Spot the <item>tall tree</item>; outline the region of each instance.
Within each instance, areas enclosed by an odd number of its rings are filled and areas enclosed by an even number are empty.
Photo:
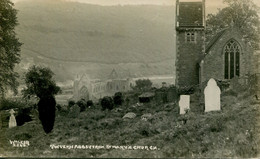
[[[207,24],[208,32],[212,34],[216,33],[217,32],[222,29],[232,25],[238,27],[243,35],[244,39],[251,43],[251,44],[255,49],[259,49],[260,36],[260,27],[259,14],[260,8],[252,1],[254,0],[224,0],[222,1],[228,5],[224,8],[220,10],[215,14],[209,14],[207,18]]]
[[[17,79],[18,75],[19,74],[14,71],[15,64],[19,63],[20,61],[20,48],[21,44],[16,36],[15,30],[15,26],[19,25],[18,24],[16,14],[17,16],[17,10],[13,8],[13,3],[9,0],[0,0],[0,95],[3,96],[7,89],[10,88],[15,92],[17,92],[17,88],[18,84]]]

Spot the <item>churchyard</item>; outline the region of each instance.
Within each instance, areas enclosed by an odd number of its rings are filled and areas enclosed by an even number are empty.
[[[191,91],[176,90],[177,95],[173,93],[163,94],[164,91],[173,89],[176,87],[164,87],[160,89],[151,89],[150,92],[155,92],[153,97],[149,96],[151,94],[140,96],[149,98],[150,100],[140,104],[138,97],[143,93],[136,91],[130,91],[123,94],[124,102],[120,105],[115,105],[112,110],[106,109],[102,109],[100,102],[94,103],[93,106],[87,107],[83,111],[77,104],[73,105],[69,108],[67,104],[57,107],[54,128],[51,133],[45,134],[39,119],[37,109],[33,109],[33,102],[24,103],[23,107],[32,107],[30,114],[32,120],[24,123],[20,126],[9,128],[10,109],[14,109],[16,118],[20,109],[8,107],[1,109],[1,115],[2,125],[0,131],[0,155],[7,157],[114,157],[220,157],[259,157],[259,139],[260,123],[259,118],[260,114],[259,110],[260,102],[256,97],[254,91],[257,88],[247,85],[242,87],[236,80],[231,81],[228,85],[212,79],[202,88],[196,87]]]

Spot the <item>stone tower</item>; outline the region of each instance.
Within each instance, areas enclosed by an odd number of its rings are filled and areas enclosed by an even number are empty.
[[[176,56],[176,83],[175,81],[177,87],[188,87],[193,86],[199,84],[200,78],[199,80],[200,74],[200,64],[199,66],[200,61],[203,56],[205,48],[205,26],[206,28],[205,19],[205,0],[197,2],[186,2],[188,1],[182,2],[178,0],[176,2]]]

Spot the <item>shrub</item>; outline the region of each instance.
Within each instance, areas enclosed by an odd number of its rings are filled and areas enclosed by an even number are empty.
[[[218,80],[216,81],[218,86],[220,87],[221,91],[227,90],[230,86],[230,81],[226,81]]]
[[[116,92],[113,98],[114,104],[117,105],[122,105],[123,101],[124,103],[123,94],[121,92],[117,92],[117,94]]]
[[[101,99],[101,105],[103,110],[107,109],[112,110],[114,106],[113,101],[114,100],[110,97],[107,96]]]
[[[136,89],[140,91],[146,91],[150,89],[151,89],[152,85],[152,82],[148,79],[140,79],[135,81],[136,85],[135,85],[134,89]]]
[[[88,100],[87,103],[87,107],[91,107],[95,105],[94,104],[92,100]]]
[[[232,96],[237,97],[238,95],[238,93],[231,89],[222,93],[222,96]]]
[[[26,101],[19,99],[3,99],[1,100],[0,101],[0,110],[6,110],[16,108],[23,108],[31,106],[31,104],[26,102]]]
[[[68,104],[69,108],[76,104],[77,103],[73,100],[69,100]]]
[[[87,106],[87,102],[83,99],[80,100],[75,103],[80,107],[80,112],[86,111],[85,110]]]
[[[57,103],[56,108],[58,111],[61,111],[62,107],[59,103],[58,105]]]
[[[26,122],[32,121],[32,119],[30,115],[31,113],[32,108],[28,107],[26,108],[22,108],[18,110],[18,115],[16,116],[17,126],[21,126],[22,125]]]
[[[191,86],[189,87],[183,86],[185,87],[180,87],[177,92],[179,93],[177,94],[188,95],[193,94],[195,92],[195,88]]]

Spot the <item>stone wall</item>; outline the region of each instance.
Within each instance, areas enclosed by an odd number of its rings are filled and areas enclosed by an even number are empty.
[[[223,49],[226,44],[229,40],[233,39],[239,43],[241,47],[240,60],[240,77],[246,76],[248,74],[252,74],[254,69],[252,68],[253,62],[251,57],[253,52],[251,48],[247,45],[243,39],[242,41],[242,37],[239,31],[235,28],[230,28],[224,33],[211,49],[208,53],[203,60],[203,62],[201,65],[202,69],[201,82],[207,81],[208,79],[213,78],[221,80],[224,79],[224,53]]]

